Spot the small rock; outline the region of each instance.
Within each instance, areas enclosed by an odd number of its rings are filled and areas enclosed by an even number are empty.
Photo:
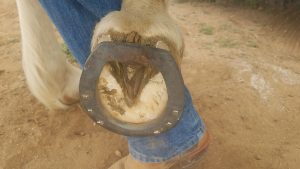
[[[115,153],[116,156],[121,157],[122,157],[122,155],[120,151],[118,150],[116,150]]]
[[[5,70],[0,69],[0,74],[1,76],[4,72],[5,74]]]
[[[261,157],[257,155],[255,155],[254,158],[256,160],[261,160]]]
[[[226,95],[225,100],[230,101],[234,100],[230,97],[228,96],[227,96]]]
[[[76,131],[75,130],[74,134],[80,136],[85,136],[86,134],[87,133]]]

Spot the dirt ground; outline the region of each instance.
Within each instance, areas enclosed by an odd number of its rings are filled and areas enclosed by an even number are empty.
[[[185,36],[186,46],[186,53],[182,67],[184,79],[193,96],[194,103],[199,109],[201,115],[206,122],[213,139],[208,151],[194,169],[299,169],[300,163],[300,56],[284,49],[285,45],[273,40],[278,35],[268,32],[272,27],[268,25],[271,15],[255,10],[244,10],[232,7],[215,6],[210,4],[172,4],[170,8],[171,13],[181,26]],[[58,112],[49,111],[32,96],[27,88],[21,66],[20,35],[15,1],[9,0],[0,0],[0,7],[0,169],[104,169],[119,158],[117,150],[123,155],[127,155],[126,139],[94,125],[87,115],[76,106],[70,110]]]

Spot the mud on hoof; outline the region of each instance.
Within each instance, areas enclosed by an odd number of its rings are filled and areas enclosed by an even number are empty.
[[[122,121],[133,123],[143,123],[157,118],[163,111],[167,103],[168,98],[167,89],[162,74],[158,72],[152,65],[145,66],[133,63],[127,64],[115,62],[111,62],[105,66],[100,76],[98,87],[100,100],[104,106],[113,116]],[[104,36],[98,39],[98,43],[105,41],[109,41],[133,43],[142,45],[146,45],[154,47],[161,47],[168,50],[167,45],[166,45],[160,41],[157,43],[155,39],[145,40],[136,32],[132,32],[128,34],[114,33],[109,36]]]

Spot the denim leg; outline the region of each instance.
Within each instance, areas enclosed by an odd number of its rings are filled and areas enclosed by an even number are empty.
[[[197,144],[202,137],[205,130],[205,126],[202,120],[199,116],[197,112],[194,108],[191,97],[189,92],[185,87],[185,101],[184,110],[181,118],[175,127],[166,132],[161,134],[157,136],[137,137],[128,137],[129,150],[131,155],[136,159],[145,162],[162,162],[171,159],[171,158],[180,154],[191,148],[196,144]]]
[[[97,22],[110,11],[120,10],[121,4],[121,0],[40,0],[42,5],[56,26],[73,54],[80,64],[83,66],[90,52],[90,45],[94,27]],[[157,136],[139,137],[128,137],[129,151],[135,159],[145,162],[161,162],[169,159],[184,152],[196,144],[203,135],[205,128],[204,124],[193,106],[191,97],[187,89],[185,89],[185,102],[184,111],[180,120],[176,126],[168,131]]]
[[[71,52],[78,62],[83,66],[90,53],[90,46],[94,28],[97,22],[104,16],[109,12],[116,10],[120,10],[121,6],[121,0],[39,0],[45,10],[52,20],[65,41]]]

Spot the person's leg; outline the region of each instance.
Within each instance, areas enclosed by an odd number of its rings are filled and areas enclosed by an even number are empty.
[[[134,168],[145,169],[169,169],[174,167],[179,168],[188,167],[195,164],[194,162],[197,161],[202,153],[207,147],[209,143],[209,134],[206,130],[205,126],[201,118],[195,109],[193,105],[191,96],[186,87],[185,89],[185,104],[183,113],[181,118],[177,125],[173,128],[166,132],[156,136],[140,137],[128,137],[128,141],[129,149],[130,154],[112,165],[109,169],[130,169]]]
[[[90,46],[94,28],[97,22],[104,16],[109,12],[120,9],[122,0],[84,0],[40,0],[43,7],[54,23],[56,27],[62,36],[73,55],[77,60],[81,66],[83,66],[90,53]]]
[[[129,150],[131,155],[136,159],[145,162],[161,162],[166,161],[178,155],[183,153],[187,150],[191,148],[198,143],[200,139],[203,135],[205,131],[205,126],[203,122],[197,112],[194,108],[190,94],[186,88],[185,90],[185,104],[183,113],[181,118],[177,125],[173,128],[166,132],[156,136],[140,137],[128,137]]]
[[[81,0],[75,1],[68,0],[54,1],[40,0],[43,6],[44,7],[63,37],[73,54],[83,66],[90,52],[90,43],[93,32],[94,26],[109,10],[118,10],[121,5],[121,1],[117,0],[110,0],[109,8],[107,8],[101,4],[98,0],[85,1]],[[204,124],[193,106],[191,97],[187,89],[185,91],[185,105],[183,114],[181,119],[176,126],[165,133],[156,136],[142,137],[128,137],[129,150],[131,155],[138,161],[150,163],[153,162],[158,163],[166,161],[185,152],[198,143],[203,136],[205,129]],[[104,0],[102,1],[109,2]]]

